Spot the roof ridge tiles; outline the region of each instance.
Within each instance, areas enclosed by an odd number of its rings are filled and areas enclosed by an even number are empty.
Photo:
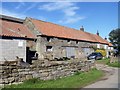
[[[13,21],[14,22],[23,23],[24,19],[22,19],[10,16],[2,15],[0,13],[0,18],[6,20]]]
[[[23,24],[11,21],[3,20],[5,19],[0,19],[0,22],[3,24],[0,26],[2,30],[2,33],[0,35],[3,36],[7,36],[12,37],[10,36],[14,37],[12,36],[16,37],[20,37],[29,38],[34,39],[35,37],[32,33],[32,32],[28,30],[28,27],[27,27]],[[19,27],[20,30],[18,30]],[[28,37],[26,37],[26,36],[27,36]]]

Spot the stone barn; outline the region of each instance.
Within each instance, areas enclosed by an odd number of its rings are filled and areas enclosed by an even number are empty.
[[[31,44],[34,44],[35,39],[33,34],[28,29],[24,24],[23,26],[23,21],[25,20],[20,19],[7,16],[2,15],[0,16],[0,20],[1,24],[0,27],[2,31],[2,33],[0,35],[1,36],[0,41],[0,50],[1,52],[0,61],[15,61],[16,57],[18,57],[22,59],[24,60],[22,61],[29,62],[30,58],[29,60],[29,55],[30,49],[34,48],[32,47],[33,45]]]
[[[1,15],[1,17],[0,17],[2,33],[0,34],[2,38],[0,40],[0,47],[1,51],[2,51],[0,55],[2,55],[0,58],[1,61],[10,60],[15,60],[17,56],[21,58],[26,62],[31,63],[31,60],[36,59],[43,59],[41,60],[47,59],[51,60],[56,59],[71,58],[82,59],[87,57],[90,53],[94,52],[94,48],[93,47],[99,48],[103,48],[107,51],[111,51],[108,49],[111,49],[112,45],[106,40],[100,37],[99,34],[100,33],[95,34],[89,33],[84,30],[83,26],[78,30],[71,28],[63,26],[49,22],[47,22],[31,18],[28,18],[28,17],[24,20],[12,17]]]
[[[103,46],[108,45],[108,42],[99,36],[99,33],[95,34],[93,34],[89,33],[84,30],[83,26],[78,30],[71,28],[63,26],[49,22],[45,22],[45,21],[38,20],[31,18],[26,18],[24,23],[29,29],[36,37],[37,38],[36,45],[36,50],[38,54],[39,59],[50,58],[48,59],[53,59],[58,58],[56,59],[65,58],[84,58],[89,54],[95,51],[94,50],[92,47],[94,46],[98,48],[102,48]]]

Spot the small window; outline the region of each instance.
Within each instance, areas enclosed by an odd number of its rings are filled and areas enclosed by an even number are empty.
[[[18,47],[23,47],[23,42],[24,41],[20,40],[18,42]]]
[[[68,40],[66,41],[69,43],[72,41]]]
[[[76,41],[76,44],[80,43],[78,42],[80,41]]]
[[[47,37],[47,41],[50,42],[51,42],[51,38],[49,37]]]
[[[50,52],[54,50],[53,49],[52,46],[46,46],[46,51]]]
[[[100,48],[100,44],[97,44],[97,48]]]

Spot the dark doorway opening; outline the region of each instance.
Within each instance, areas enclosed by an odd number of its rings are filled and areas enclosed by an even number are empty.
[[[27,63],[32,64],[32,60],[37,60],[38,58],[38,53],[37,55],[36,51],[31,51],[29,47],[26,47],[26,61]]]

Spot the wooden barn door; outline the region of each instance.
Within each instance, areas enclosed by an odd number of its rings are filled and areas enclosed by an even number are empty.
[[[73,57],[74,59],[75,55],[75,48],[73,47],[66,47],[66,56],[69,58]]]

